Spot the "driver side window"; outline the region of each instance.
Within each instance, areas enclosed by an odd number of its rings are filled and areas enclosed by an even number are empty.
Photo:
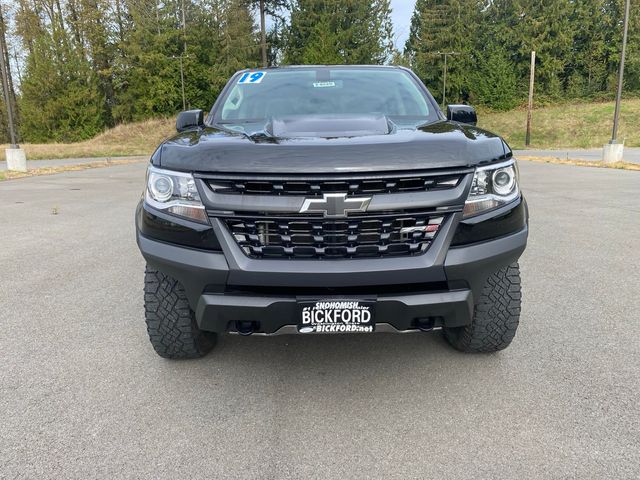
[[[240,108],[242,104],[243,97],[244,97],[242,89],[237,85],[235,85],[230,93],[228,98],[224,104],[222,111],[222,119],[224,120],[235,119],[240,118],[239,113]]]

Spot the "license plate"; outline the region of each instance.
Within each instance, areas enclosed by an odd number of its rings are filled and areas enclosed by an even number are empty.
[[[375,329],[375,301],[351,300],[321,300],[317,301],[298,301],[299,310],[298,333],[372,333]]]

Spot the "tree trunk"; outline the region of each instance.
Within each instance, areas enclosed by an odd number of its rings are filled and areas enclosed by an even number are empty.
[[[261,32],[261,45],[262,59],[263,67],[267,67],[268,65],[267,55],[266,34],[265,4],[264,0],[260,0],[260,10]]]
[[[116,15],[116,19],[118,26],[118,33],[121,44],[124,43],[123,23],[122,18],[122,14],[120,2],[122,0],[115,0]]]
[[[6,42],[6,26],[3,14],[0,7],[0,34],[3,38],[3,50],[2,55],[4,56],[7,80],[8,96],[9,100],[11,103],[11,109],[16,120],[17,116],[17,104],[14,84],[12,74],[8,46]]]

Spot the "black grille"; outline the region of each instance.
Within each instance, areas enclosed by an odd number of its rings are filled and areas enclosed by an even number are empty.
[[[441,214],[385,215],[348,218],[332,220],[308,217],[271,218],[257,217],[241,217],[225,218],[225,223],[246,255],[253,258],[261,258],[324,259],[405,256],[422,254],[426,251],[436,234],[444,218]]]
[[[292,178],[275,180],[267,179],[263,180],[255,179],[231,179],[219,178],[207,180],[210,188],[217,193],[234,194],[267,195],[287,195],[310,196],[333,192],[344,192],[348,195],[409,192],[439,190],[454,188],[458,185],[463,175],[459,174],[448,174],[444,175],[417,175],[371,178],[327,179],[314,180],[306,178],[302,180]]]

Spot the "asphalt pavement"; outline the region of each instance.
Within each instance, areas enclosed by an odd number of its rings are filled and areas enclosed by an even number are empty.
[[[524,301],[520,329],[510,349],[492,355],[465,355],[451,349],[439,334],[334,336],[224,337],[209,357],[192,361],[168,361],[156,356],[148,342],[143,319],[142,286],[144,264],[134,241],[133,214],[144,180],[143,163],[0,182],[0,478],[271,479],[640,479],[640,214],[640,176],[639,172],[520,162],[521,178],[531,211],[531,241],[521,261]]]

